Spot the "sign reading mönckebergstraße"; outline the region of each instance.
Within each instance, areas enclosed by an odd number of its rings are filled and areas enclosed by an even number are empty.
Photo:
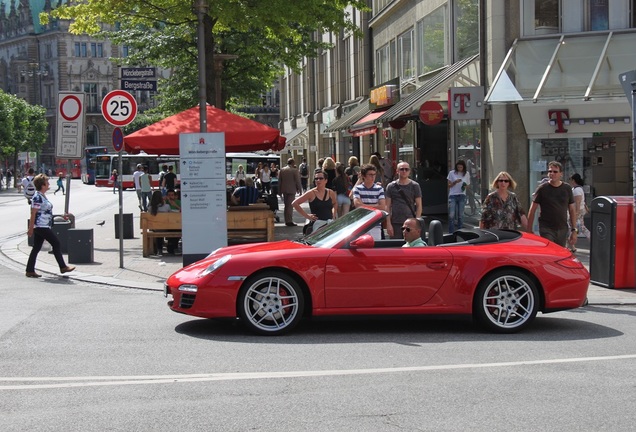
[[[120,68],[121,74],[120,78],[123,79],[142,79],[140,80],[156,79],[156,68],[152,67],[139,67],[135,68]]]

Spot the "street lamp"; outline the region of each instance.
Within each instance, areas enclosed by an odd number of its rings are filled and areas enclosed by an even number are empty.
[[[36,105],[38,102],[38,93],[41,100],[41,78],[48,76],[49,72],[48,67],[41,68],[39,63],[35,62],[30,62],[32,63],[28,63],[27,68],[20,71],[20,76],[24,77],[28,76],[30,78],[37,77],[37,82],[38,86],[35,92],[35,99]]]

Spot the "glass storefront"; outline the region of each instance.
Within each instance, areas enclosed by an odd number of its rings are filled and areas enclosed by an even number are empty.
[[[564,171],[563,180],[567,181],[572,174],[579,173],[585,181],[585,198],[588,205],[593,197],[606,195],[630,196],[632,188],[632,152],[630,134],[618,133],[614,135],[600,134],[591,138],[533,139],[529,141],[530,176],[529,182],[531,194],[544,178],[547,178],[547,166],[549,162],[554,160],[561,163]]]
[[[467,170],[470,174],[470,180],[471,184],[467,191],[467,198],[465,210],[465,215],[479,217],[481,213],[481,205],[482,201],[481,192],[481,133],[480,121],[476,120],[464,120],[456,122],[455,133],[455,152],[454,157],[450,160],[463,160],[466,164]]]

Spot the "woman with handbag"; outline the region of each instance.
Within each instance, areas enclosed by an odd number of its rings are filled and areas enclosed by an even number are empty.
[[[484,201],[480,223],[480,229],[516,229],[520,225],[525,232],[527,225],[527,218],[522,208],[516,195],[513,191],[516,187],[516,183],[510,174],[506,171],[502,171],[495,177],[492,186],[495,190],[488,195]]]
[[[314,225],[303,230],[303,234],[308,234],[331,222],[337,218],[338,206],[337,197],[335,191],[326,187],[327,175],[323,170],[317,169],[314,173],[314,181],[316,186],[294,200],[292,205],[297,212],[310,221],[308,225]],[[310,213],[302,209],[301,204],[309,201]]]

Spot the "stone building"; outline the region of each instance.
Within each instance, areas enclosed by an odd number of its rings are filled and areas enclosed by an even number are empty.
[[[22,97],[30,103],[41,105],[46,108],[46,117],[49,124],[48,140],[43,146],[38,162],[39,167],[55,167],[55,153],[57,102],[57,93],[63,91],[84,92],[86,111],[86,146],[100,145],[111,146],[113,127],[104,120],[101,111],[101,102],[104,95],[119,87],[119,68],[109,60],[114,57],[126,57],[127,48],[111,44],[108,40],[97,39],[86,35],[73,35],[68,32],[69,21],[52,20],[48,25],[40,24],[39,13],[49,11],[65,1],[61,0],[1,0],[0,5],[0,88],[6,92]],[[154,105],[153,93],[139,90],[135,96],[141,111]]]

